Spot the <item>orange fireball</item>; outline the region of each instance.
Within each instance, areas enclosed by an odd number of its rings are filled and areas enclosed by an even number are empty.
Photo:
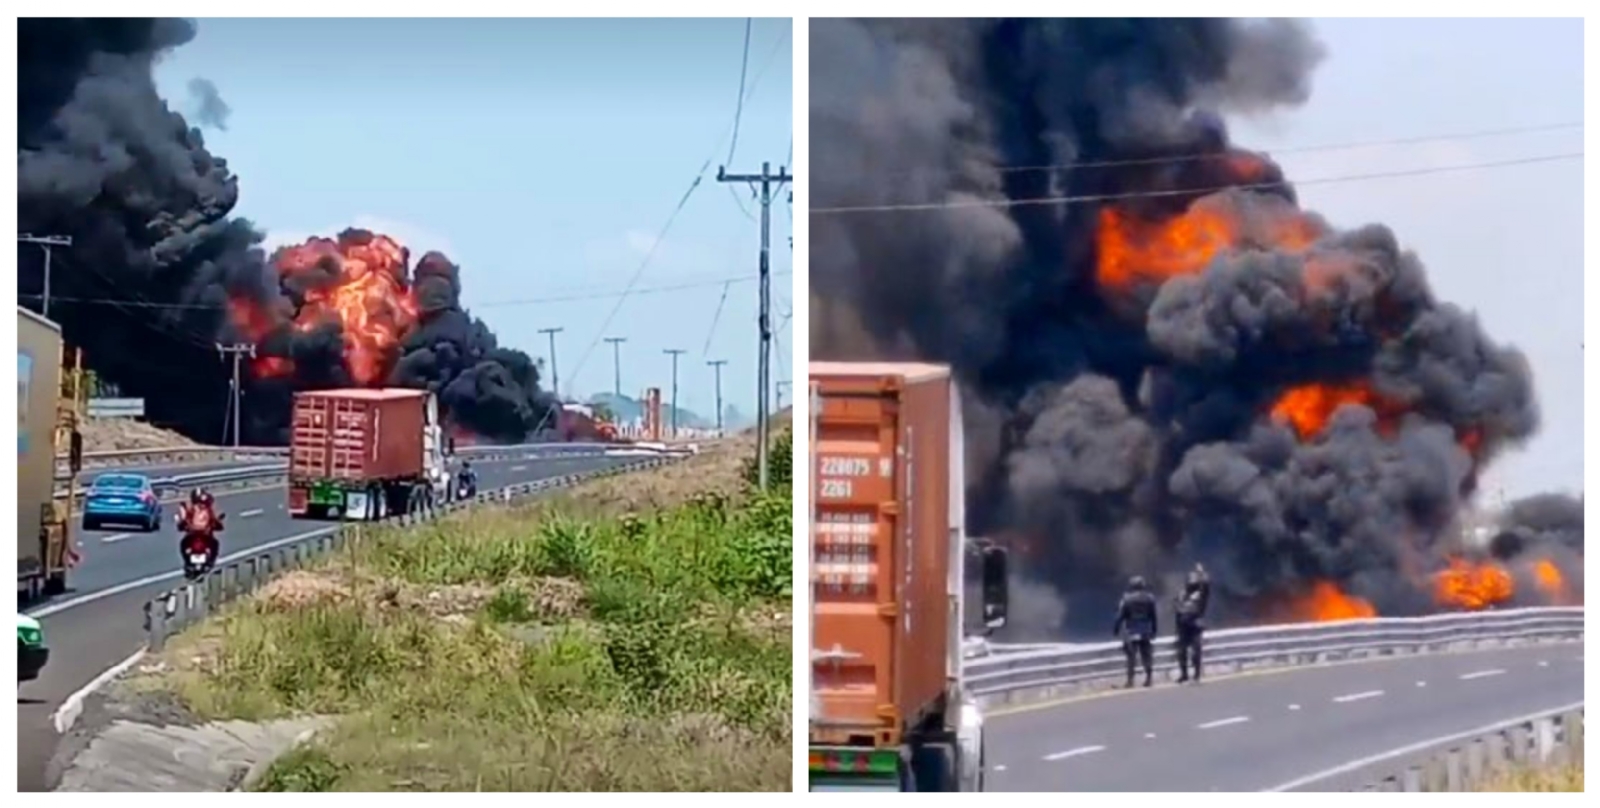
[[[1248,228],[1229,197],[1211,196],[1192,205],[1183,214],[1153,222],[1116,206],[1101,208],[1096,239],[1098,252],[1097,279],[1102,288],[1121,289],[1138,282],[1159,283],[1169,278],[1200,272],[1220,253],[1257,243],[1282,251],[1299,252],[1309,247],[1319,235],[1319,227],[1301,214],[1283,215],[1251,222]]]
[[[1489,562],[1472,562],[1459,558],[1450,560],[1448,568],[1435,576],[1434,599],[1442,606],[1466,610],[1482,610],[1509,601],[1514,593],[1514,584],[1511,575],[1499,565]]]
[[[1382,396],[1364,382],[1340,384],[1311,383],[1291,388],[1281,395],[1271,408],[1270,415],[1275,419],[1290,426],[1302,440],[1320,435],[1336,411],[1346,404],[1367,406],[1378,414],[1380,431],[1391,430],[1403,411],[1401,406]]]
[[[1337,585],[1329,581],[1316,581],[1307,592],[1292,596],[1284,602],[1280,609],[1283,619],[1295,622],[1327,622],[1377,617],[1377,611],[1370,602],[1343,592]]]

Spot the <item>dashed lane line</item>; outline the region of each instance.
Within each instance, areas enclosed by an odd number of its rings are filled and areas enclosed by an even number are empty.
[[[1045,755],[1043,759],[1050,762],[1054,762],[1066,759],[1101,752],[1107,748],[1102,745],[1091,745]]]
[[[1247,722],[1251,719],[1247,716],[1236,716],[1227,718],[1216,720],[1197,725],[1197,729],[1213,729]]]
[[[1331,699],[1335,703],[1350,703],[1383,696],[1385,692],[1382,690],[1371,690],[1357,693],[1338,696]]]

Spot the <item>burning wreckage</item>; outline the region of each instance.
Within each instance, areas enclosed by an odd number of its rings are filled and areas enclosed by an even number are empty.
[[[99,377],[144,400],[150,419],[206,442],[222,434],[231,369],[217,358],[216,342],[248,341],[258,346],[245,392],[243,439],[254,444],[283,443],[294,390],[389,385],[434,389],[459,435],[502,441],[519,441],[558,421],[560,407],[539,385],[539,373],[527,354],[499,346],[493,332],[460,308],[460,270],[443,255],[430,252],[411,266],[409,253],[391,237],[355,230],[279,250],[269,261],[260,245],[264,237],[248,221],[231,216],[239,195],[238,181],[223,160],[207,152],[202,135],[160,97],[151,76],[159,55],[188,42],[196,33],[192,22],[170,19],[27,19],[19,22],[19,230],[71,236],[73,247],[53,253],[49,312]],[[42,250],[24,244],[19,251],[19,298],[37,308],[44,289]],[[213,93],[204,109],[226,110]]]
[[[969,532],[1008,544],[1019,559],[1011,632],[1018,639],[1102,628],[1115,593],[1131,574],[1153,575],[1171,588],[1196,560],[1212,570],[1220,621],[1310,620],[1582,601],[1582,503],[1566,496],[1538,496],[1511,506],[1487,547],[1472,546],[1462,524],[1483,467],[1536,432],[1538,416],[1528,364],[1518,351],[1492,342],[1469,313],[1432,295],[1421,261],[1380,224],[1340,231],[1302,207],[1272,159],[1231,144],[1221,115],[1303,103],[1322,48],[1300,24],[1281,21],[1072,19],[1068,20],[818,20],[812,26],[812,356],[819,359],[924,359],[953,365],[966,398]]]

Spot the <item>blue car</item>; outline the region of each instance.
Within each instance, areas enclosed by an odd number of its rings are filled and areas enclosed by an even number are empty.
[[[96,530],[107,524],[136,526],[144,532],[153,532],[161,528],[162,508],[159,498],[153,489],[148,478],[143,475],[126,473],[107,473],[95,479],[85,498],[82,526],[84,530]]]

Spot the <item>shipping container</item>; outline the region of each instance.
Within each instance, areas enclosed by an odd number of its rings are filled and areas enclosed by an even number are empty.
[[[66,560],[65,510],[54,503],[56,469],[58,412],[62,385],[63,340],[60,325],[18,305],[18,515],[19,585],[27,585],[34,595],[65,590]]]
[[[298,392],[294,397],[291,432],[290,475],[292,480],[375,481],[421,476],[424,470],[425,455],[424,434],[430,394],[422,390],[392,388],[384,389],[350,389]]]
[[[815,467],[813,598],[814,651],[812,744],[895,747],[911,729],[945,710],[948,684],[959,673],[962,498],[963,487],[959,407],[951,374],[946,366],[914,363],[817,363],[810,365],[810,377],[819,392],[813,460]]]

